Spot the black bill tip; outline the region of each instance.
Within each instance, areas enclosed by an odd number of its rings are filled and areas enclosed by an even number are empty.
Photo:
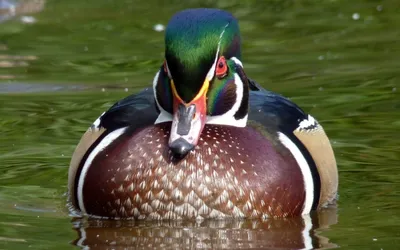
[[[183,138],[179,138],[171,143],[169,146],[170,149],[175,157],[180,159],[186,156],[194,147],[194,145],[188,142],[184,139]]]

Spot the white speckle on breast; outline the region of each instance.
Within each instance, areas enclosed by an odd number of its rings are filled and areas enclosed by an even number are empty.
[[[127,182],[131,180],[131,175],[132,174],[128,173],[125,178],[124,181]]]
[[[153,212],[153,210],[151,206],[147,203],[143,203],[145,204],[142,204],[141,208],[145,213],[149,213]]]
[[[146,187],[146,181],[144,180],[139,184],[139,188],[142,190],[144,190]]]
[[[214,169],[212,173],[212,174],[215,179],[219,178],[218,177],[218,174]]]
[[[183,197],[183,195],[181,190],[177,188],[175,188],[172,192],[172,197],[173,199],[178,200],[178,201],[183,199],[182,195]]]
[[[134,184],[132,181],[131,184],[127,187],[127,191],[130,192],[132,192],[134,189]]]
[[[157,210],[162,209],[163,209],[163,203],[158,200],[159,199],[155,199],[151,201],[151,207],[152,207]]]
[[[136,217],[137,217],[141,214],[140,213],[139,211],[136,207],[132,209],[131,213]]]
[[[233,213],[233,217],[237,218],[241,218],[244,217],[244,213],[236,206],[233,208],[232,215]]]
[[[164,190],[161,190],[156,196],[159,200],[164,201],[164,200],[166,197]]]
[[[248,211],[250,211],[252,209],[252,205],[250,201],[247,201],[245,204],[244,209]]]
[[[151,190],[147,192],[145,196],[146,199],[151,200],[152,200],[154,196],[152,191]]]
[[[152,176],[152,169],[147,169],[146,171],[145,169],[144,176],[144,177],[148,177],[147,178]]]
[[[170,201],[167,205],[166,209],[170,211],[171,212],[174,210],[175,206],[173,202],[174,201]]]
[[[205,204],[203,204],[198,211],[198,214],[201,215],[208,215],[210,213],[211,209]]]
[[[256,200],[255,199],[255,195],[253,190],[250,190],[250,201],[254,203]]]
[[[161,186],[159,184],[157,180],[158,179],[155,179],[152,184],[152,188],[157,189]]]
[[[226,208],[230,210],[231,209],[235,206],[234,205],[229,199],[226,206]]]
[[[240,186],[239,188],[239,197],[243,197],[244,195],[244,191]]]
[[[251,214],[251,217],[256,218],[257,218],[259,214],[257,210],[255,209],[254,208]]]
[[[180,169],[173,179],[174,181],[179,183],[180,182],[181,182],[183,175],[184,174],[182,169]]]
[[[225,218],[226,216],[225,214],[215,209],[212,209],[211,213],[209,215],[210,218],[219,219]]]
[[[187,178],[185,182],[185,188],[190,189],[192,186],[192,179],[191,178]]]
[[[141,203],[142,199],[138,193],[134,196],[135,203],[136,202],[137,203]]]
[[[128,207],[132,207],[132,202],[130,198],[129,197],[125,200],[124,205]]]

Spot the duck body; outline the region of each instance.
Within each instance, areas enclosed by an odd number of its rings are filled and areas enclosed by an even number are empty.
[[[103,218],[126,219],[156,219],[261,218],[303,215],[328,204],[336,198],[338,179],[335,159],[332,148],[324,131],[317,121],[288,99],[264,89],[245,75],[240,61],[235,57],[229,57],[229,50],[222,57],[218,47],[216,59],[203,84],[199,85],[193,95],[190,91],[178,93],[184,88],[175,82],[186,77],[171,73],[180,61],[173,57],[168,60],[168,47],[166,54],[168,66],[164,62],[153,82],[153,87],[119,101],[100,117],[95,122],[83,136],[72,158],[69,173],[69,194],[73,207],[85,214]],[[183,19],[200,23],[218,14],[231,20],[231,15],[219,10],[205,9],[196,9],[177,14],[170,22],[169,26]],[[218,84],[215,74],[221,81],[219,91],[213,91]],[[220,68],[226,73],[218,75]],[[209,77],[214,69],[215,75]]]

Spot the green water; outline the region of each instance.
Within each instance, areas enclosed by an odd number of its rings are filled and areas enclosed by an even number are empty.
[[[47,1],[40,12],[25,13],[0,23],[0,249],[73,249],[75,245],[97,249],[126,249],[130,247],[150,248],[161,247],[174,249],[189,248],[260,248],[270,246],[286,248],[299,248],[298,239],[305,232],[312,238],[311,247],[340,247],[344,249],[400,249],[400,83],[400,4],[397,0],[375,1],[370,0],[248,1],[188,1],[184,4],[180,1],[153,1],[69,0],[65,1]],[[67,173],[70,157],[81,135],[100,114],[117,100],[150,84],[163,59],[163,32],[154,31],[154,24],[166,24],[171,14],[188,7],[216,7],[230,10],[240,21],[243,38],[243,60],[246,73],[265,87],[289,97],[320,121],[330,138],[337,158],[340,177],[338,206],[311,215],[312,229],[304,230],[305,222],[300,219],[263,222],[245,221],[189,223],[183,222],[111,224],[107,222],[79,220],[70,217],[66,208]],[[21,15],[32,15],[37,22],[21,23]]]

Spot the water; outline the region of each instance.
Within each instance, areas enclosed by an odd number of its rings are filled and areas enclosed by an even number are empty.
[[[399,5],[397,0],[375,1],[327,1],[271,1],[267,3],[234,1],[187,1],[184,6],[179,0],[168,3],[161,1],[128,1],[92,0],[46,1],[8,1],[19,6],[15,15],[0,22],[0,249],[71,249],[75,246],[90,246],[94,249],[122,249],[132,246],[140,248],[263,248],[340,247],[346,249],[398,249],[400,245],[400,168],[398,163],[400,159],[400,83]],[[257,221],[150,222],[134,222],[116,223],[71,219],[65,206],[68,164],[75,146],[83,132],[100,114],[117,100],[150,84],[157,68],[161,65],[163,49],[163,27],[173,13],[184,8],[200,6],[226,8],[239,18],[244,41],[243,58],[246,73],[267,88],[289,97],[320,121],[331,139],[337,159],[340,175],[339,201],[337,206],[313,214],[309,217],[261,222]]]

